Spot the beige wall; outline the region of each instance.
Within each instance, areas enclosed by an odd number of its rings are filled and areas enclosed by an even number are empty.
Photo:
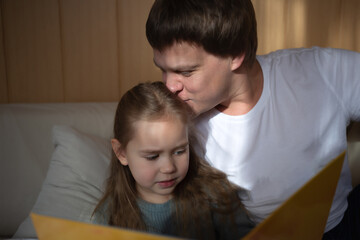
[[[145,33],[145,21],[153,0],[0,0],[0,103],[39,102],[117,101],[123,93],[137,82],[160,79],[160,72],[153,66],[151,49],[146,40]],[[266,53],[280,48],[320,46],[329,47],[336,47],[360,51],[360,1],[354,0],[253,0],[258,20],[259,44],[259,54]]]
[[[266,53],[281,48],[304,47],[318,46],[342,48],[353,50],[360,51],[360,0],[258,0],[252,0],[254,5],[258,21],[259,49],[259,53]]]

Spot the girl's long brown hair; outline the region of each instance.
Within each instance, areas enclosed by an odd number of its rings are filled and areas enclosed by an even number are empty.
[[[200,146],[195,138],[193,129],[189,129],[189,167],[188,172],[185,178],[174,190],[174,200],[176,208],[176,222],[179,223],[178,236],[185,237],[197,237],[202,238],[203,230],[207,229],[206,236],[208,237],[215,234],[210,232],[213,228],[210,214],[214,211],[227,216],[232,215],[239,207],[243,209],[243,205],[237,195],[239,188],[229,182],[226,175],[222,172],[212,167],[202,158],[198,157],[193,148],[194,143]],[[176,117],[189,127],[191,127],[190,111],[187,105],[180,99],[168,90],[166,86],[161,82],[155,82],[151,83],[143,83],[139,84],[124,94],[119,103],[116,112],[114,124],[114,137],[121,143],[121,147],[125,148],[134,135],[134,130],[133,123],[139,120],[156,120],[166,116]],[[146,225],[142,219],[140,210],[137,205],[138,196],[134,180],[128,166],[123,166],[119,161],[113,151],[110,166],[110,173],[104,194],[95,209],[94,213],[106,202],[108,205],[107,213],[109,217],[107,224],[131,229],[146,231]],[[198,236],[191,236],[190,234],[195,232]]]

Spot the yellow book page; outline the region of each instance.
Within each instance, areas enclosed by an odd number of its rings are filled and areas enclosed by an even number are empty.
[[[280,240],[284,239],[303,240],[321,239],[325,227],[340,173],[345,155],[345,151],[333,160],[326,166],[321,171],[294,194],[266,219],[252,230],[243,240],[253,240],[257,239],[266,240],[273,239]],[[39,240],[85,239],[90,240],[105,239],[109,240],[118,239],[171,240],[180,238],[169,237],[110,227],[62,219],[40,215],[32,213],[31,216]]]
[[[118,228],[105,226],[68,220],[31,213],[31,217],[39,240],[80,240],[84,239],[89,240],[120,240],[173,240],[180,238],[176,238],[163,236],[122,229]]]
[[[250,233],[245,236],[242,240],[257,240],[255,239],[268,240],[272,239],[281,240],[313,240],[317,240],[321,239],[325,228],[328,216],[335,192],[345,156],[344,152],[328,164],[317,174],[295,193],[267,218],[253,229]]]

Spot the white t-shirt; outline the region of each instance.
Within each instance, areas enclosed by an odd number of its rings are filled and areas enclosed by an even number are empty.
[[[196,123],[202,137],[202,141],[206,150],[206,158],[211,164],[227,173],[230,180],[247,190],[244,203],[248,210],[255,216],[254,221],[258,223],[264,219],[285,200],[325,166],[328,162],[347,149],[346,128],[351,120],[360,121],[360,54],[340,49],[327,49],[315,47],[310,49],[292,49],[276,51],[267,55],[257,57],[263,71],[264,85],[262,94],[258,102],[251,111],[244,115],[236,116],[229,116],[214,109],[198,117]],[[325,231],[330,230],[340,222],[347,207],[346,197],[352,188],[349,166],[345,160]]]

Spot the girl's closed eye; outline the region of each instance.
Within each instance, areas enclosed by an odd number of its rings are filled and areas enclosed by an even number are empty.
[[[189,146],[185,146],[185,147],[178,149],[174,152],[174,155],[181,155],[187,153],[188,147]]]
[[[156,160],[159,156],[159,154],[154,154],[150,155],[144,156],[144,158],[150,161]]]

